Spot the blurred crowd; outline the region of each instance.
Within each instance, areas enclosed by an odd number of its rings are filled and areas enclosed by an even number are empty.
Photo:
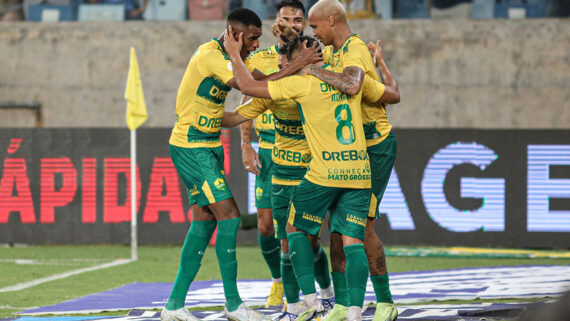
[[[263,19],[270,19],[274,18],[276,0],[0,0],[0,21],[68,21],[72,20],[87,21],[157,20],[208,20],[223,19],[227,12],[238,7],[245,7],[254,11]],[[436,19],[443,18],[474,19],[570,17],[570,0],[342,0],[347,9],[347,14],[351,19],[364,18],[400,19],[429,18]],[[301,0],[307,9],[319,0]]]

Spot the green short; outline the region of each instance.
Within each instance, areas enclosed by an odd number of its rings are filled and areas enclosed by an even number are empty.
[[[173,163],[179,174],[182,178],[188,190],[189,201],[191,206],[195,203],[201,207],[234,197],[233,196],[225,180],[223,171],[224,161],[223,147],[208,148],[204,147],[196,148],[186,148],[170,145],[170,153]]]
[[[317,185],[305,179],[304,178],[296,188],[290,205],[288,223],[311,235],[318,235],[324,220],[327,209],[330,213],[330,218],[331,224],[330,229],[331,233],[335,232],[362,240],[364,240],[371,190],[369,189],[356,189],[328,187]]]
[[[271,153],[271,149],[259,148],[258,153],[261,167],[260,170],[260,174],[256,176],[255,187],[255,206],[258,208],[265,209],[272,208],[271,197],[271,181],[273,169],[273,163]]]
[[[272,202],[273,208],[272,212],[273,216],[273,220],[277,239],[286,239],[287,237],[286,227],[287,223],[288,213],[289,204],[294,192],[296,186],[292,185],[280,185],[274,184],[272,187]]]
[[[397,141],[394,133],[391,132],[385,140],[373,146],[367,147],[370,162],[372,191],[369,210],[368,217],[373,218],[379,218],[379,204],[382,199],[386,188],[389,181],[396,157],[397,151]]]
[[[277,239],[286,239],[287,237],[286,227],[288,218],[289,205],[294,193],[297,184],[293,183],[290,185],[272,184],[272,209],[274,225]],[[281,181],[291,181],[302,180],[306,172],[307,168],[303,167],[283,166],[284,165],[274,164],[273,176],[278,179],[285,178]]]

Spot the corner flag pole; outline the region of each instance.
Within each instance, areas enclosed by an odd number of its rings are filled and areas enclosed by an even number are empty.
[[[136,206],[137,200],[136,163],[136,129],[130,131],[130,158],[131,162],[130,167],[131,183],[130,181],[131,191],[131,260],[138,261],[138,248],[137,225],[137,210]]]
[[[136,129],[145,122],[148,118],[137,59],[135,49],[131,46],[130,53],[130,60],[128,76],[124,96],[127,102],[126,122],[130,130],[130,165],[131,169],[130,174],[131,178],[130,182],[131,194],[131,260],[138,260],[137,218],[137,192],[136,147]]]

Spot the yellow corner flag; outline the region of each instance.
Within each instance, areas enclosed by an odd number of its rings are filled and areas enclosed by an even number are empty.
[[[128,75],[124,97],[127,101],[126,122],[130,130],[135,130],[146,121],[148,117],[139,70],[135,49],[131,46],[130,53],[130,62]]]

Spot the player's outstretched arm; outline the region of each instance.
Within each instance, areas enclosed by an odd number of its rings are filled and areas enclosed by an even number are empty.
[[[263,81],[264,80],[269,81],[276,80],[293,75],[297,73],[304,67],[308,65],[316,63],[322,60],[322,53],[317,42],[312,47],[307,47],[305,40],[301,51],[301,55],[288,64],[277,72],[267,75],[257,69],[254,69],[251,74],[255,80]]]
[[[230,128],[236,127],[236,126],[248,121],[252,122],[253,121],[243,116],[236,110],[227,112],[229,111],[224,112],[221,123],[221,127]]]
[[[396,81],[390,72],[383,58],[383,55],[381,47],[381,42],[379,39],[375,44],[371,42],[368,43],[368,48],[373,58],[374,62],[380,73],[380,76],[385,86],[385,90],[383,94],[378,102],[381,103],[391,104],[395,104],[400,102],[400,94],[398,86]]]
[[[303,67],[322,61],[322,53],[319,46],[316,41],[313,46],[307,47],[306,45],[307,41],[304,41],[301,52],[301,55],[291,62],[286,66],[282,69],[275,73],[268,75],[259,78],[254,76],[255,80],[267,80],[265,81],[277,80],[289,76],[297,74]]]
[[[234,79],[243,94],[255,97],[266,98],[271,98],[268,90],[267,81],[256,81],[247,69],[239,54],[243,43],[243,33],[239,33],[238,39],[234,39],[233,35],[233,28],[229,25],[227,35],[224,39],[224,47],[231,58],[234,74]]]
[[[365,73],[361,68],[353,66],[346,67],[341,74],[327,70],[315,65],[309,65],[307,72],[325,82],[341,92],[351,95],[355,95],[360,92]]]

